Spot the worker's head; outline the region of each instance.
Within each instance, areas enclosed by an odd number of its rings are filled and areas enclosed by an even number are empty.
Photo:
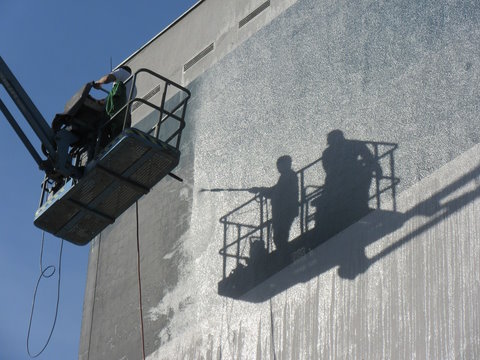
[[[345,140],[343,133],[341,130],[336,129],[327,134],[327,141],[328,145],[334,145],[340,143]]]
[[[280,173],[283,173],[291,169],[292,162],[292,158],[288,155],[286,155],[279,157],[277,160],[277,168]]]

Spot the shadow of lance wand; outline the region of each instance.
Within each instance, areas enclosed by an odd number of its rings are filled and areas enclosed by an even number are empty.
[[[202,188],[204,189],[199,190],[199,192],[242,192],[257,193],[261,192],[263,188],[257,187],[254,187],[250,188],[216,188],[208,189]]]

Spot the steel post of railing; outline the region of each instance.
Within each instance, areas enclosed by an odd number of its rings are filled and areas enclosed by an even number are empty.
[[[185,102],[182,109],[182,114],[181,118],[184,119],[185,119],[185,116],[187,107],[187,103]],[[181,136],[181,132],[178,134],[176,148],[178,149],[180,144]],[[183,125],[184,127],[184,123],[183,121]]]
[[[159,119],[156,126],[154,134],[154,137],[158,139],[160,131],[160,126],[162,122],[163,114],[168,87],[168,83],[165,83],[164,90],[162,96],[161,104],[160,108],[161,108],[159,115]]]
[[[377,209],[380,209],[381,207],[380,188],[380,182],[379,175],[376,171],[375,173],[375,177],[376,191]],[[378,144],[374,144],[374,157],[375,161],[379,161],[379,157]]]
[[[239,225],[237,225],[237,250],[236,263],[237,267],[239,265],[240,255],[240,248],[241,230],[241,226]]]
[[[302,234],[306,231],[305,216],[305,201],[306,197],[305,190],[305,176],[304,171],[300,171],[300,184],[301,188],[300,195],[300,226],[301,234]],[[307,210],[308,212],[308,207]]]
[[[227,228],[228,226],[225,222],[224,225],[224,235],[223,246],[223,276],[224,280],[227,276],[226,274],[227,258],[226,252],[227,250]]]
[[[391,169],[392,195],[393,211],[397,212],[396,199],[396,187],[394,162],[393,149],[390,154],[390,167]]]

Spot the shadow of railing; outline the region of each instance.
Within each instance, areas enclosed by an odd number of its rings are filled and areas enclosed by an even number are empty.
[[[223,226],[223,245],[219,252],[222,257],[222,279],[218,284],[218,294],[237,299],[245,293],[324,242],[334,235],[331,230],[324,232],[317,216],[324,191],[325,173],[322,166],[322,157],[296,171],[300,195],[298,215],[291,232],[291,238],[286,247],[286,253],[281,253],[276,249],[273,241],[271,200],[257,194],[220,218],[220,222]],[[349,140],[367,147],[372,154],[375,162],[379,164],[383,171],[381,176],[374,175],[368,199],[368,206],[370,210],[385,208],[396,212],[396,198],[397,186],[400,180],[396,177],[395,170],[394,151],[398,148],[397,144],[384,142],[370,142]],[[211,189],[207,191],[249,191],[252,189]],[[352,224],[348,223],[341,229],[335,232],[340,231]]]
[[[276,295],[297,284],[306,282],[324,273],[336,268],[339,277],[348,280],[353,280],[365,272],[374,264],[441,223],[476,200],[480,197],[480,165],[476,167],[457,178],[424,200],[411,205],[405,212],[386,210],[378,210],[363,218],[345,232],[335,237],[335,241],[329,241],[322,246],[315,249],[288,268],[288,275],[272,277],[251,290],[239,296],[242,300],[257,303],[266,301]],[[367,255],[367,247],[372,244],[399,229],[414,217],[424,218],[415,225],[408,225],[409,231],[399,233],[397,239],[372,254]],[[467,227],[464,231],[472,231]]]
[[[397,144],[385,142],[377,142],[355,141],[366,145],[373,150],[374,160],[380,164],[383,162],[382,170],[389,170],[380,177],[375,176],[373,185],[374,187],[373,192],[369,198],[369,207],[372,209],[381,209],[383,202],[383,207],[387,206],[394,211],[396,210],[396,201],[397,189],[400,179],[396,177],[395,170],[394,151],[398,148]],[[299,178],[300,192],[300,225],[302,234],[312,229],[315,225],[315,212],[315,201],[321,198],[324,187],[320,185],[309,184],[308,180],[310,172],[320,172],[324,170],[319,169],[322,159],[321,158],[309,164],[297,172]],[[384,194],[390,194],[386,198]]]

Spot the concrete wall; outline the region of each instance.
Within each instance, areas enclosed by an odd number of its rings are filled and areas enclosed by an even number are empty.
[[[212,66],[290,6],[298,0],[292,0],[272,1],[268,0],[204,0],[198,2],[192,9],[181,17],[171,26],[160,33],[125,61],[134,70],[143,67],[153,69],[171,80],[180,84],[188,84]],[[139,97],[146,94],[156,87],[151,77],[144,77],[137,84]],[[147,114],[143,111],[138,111],[134,116],[133,121],[140,119]]]
[[[480,356],[479,282],[476,263],[479,256],[479,180],[480,130],[479,111],[480,43],[480,4],[470,1],[360,1],[356,2],[300,0],[295,2],[271,1],[285,8],[230,48],[195,75],[176,76],[192,90],[181,162],[175,172],[186,181],[164,180],[138,203],[146,350],[149,359],[221,359],[456,358],[474,359]],[[85,301],[80,354],[80,359],[141,359],[136,261],[136,214],[133,206],[92,244]],[[161,71],[158,50],[165,33],[128,61],[135,67],[148,66]],[[287,155],[292,159],[293,180],[285,181],[276,168],[277,159]],[[204,16],[200,7],[216,1],[205,1],[191,13],[203,15],[190,23],[187,17],[177,24],[179,39]],[[298,204],[293,222],[288,199],[295,195],[298,188]],[[276,246],[280,233],[288,234],[289,243],[280,252]],[[221,32],[218,24],[212,36]]]

